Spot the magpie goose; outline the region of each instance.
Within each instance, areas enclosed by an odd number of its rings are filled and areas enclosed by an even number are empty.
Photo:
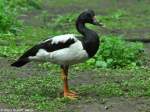
[[[103,24],[97,22],[95,16],[95,14],[93,10],[86,10],[79,15],[76,21],[76,25],[77,31],[82,35],[81,37],[83,38],[79,39],[77,35],[71,34],[67,34],[56,36],[55,36],[52,38],[50,38],[36,45],[24,53],[17,61],[10,65],[17,67],[20,67],[26,64],[31,61],[45,61],[52,62],[52,63],[60,65],[60,66],[62,73],[62,78],[64,82],[64,93],[63,91],[64,97],[69,97],[67,98],[73,99],[77,97],[77,94],[74,92],[69,90],[68,81],[68,70],[69,66],[75,64],[83,62],[87,60],[95,55],[99,47],[99,43],[100,45],[98,34],[85,26],[86,23],[89,23],[94,25],[103,26]]]

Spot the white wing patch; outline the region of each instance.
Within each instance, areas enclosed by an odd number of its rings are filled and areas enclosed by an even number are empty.
[[[48,55],[49,54],[46,50],[42,49],[39,49],[39,50],[36,55],[37,56],[42,57],[44,55]]]
[[[47,51],[43,49],[39,49],[35,56],[29,56],[29,59],[34,60],[45,60],[46,58],[49,54],[49,52],[47,52]]]
[[[50,41],[48,40],[52,40],[52,44],[56,44],[60,42],[64,43],[69,39],[74,39],[76,42],[77,40],[74,34],[66,34],[62,35],[56,36],[52,38],[50,38],[44,41],[45,42]]]

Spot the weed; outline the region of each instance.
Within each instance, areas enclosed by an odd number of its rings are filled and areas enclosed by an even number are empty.
[[[6,32],[10,31],[14,32],[16,28],[20,25],[19,21],[16,19],[17,15],[17,13],[15,9],[11,9],[10,7],[5,4],[3,0],[1,0],[0,3],[0,27],[1,25],[0,29],[0,33],[8,33]]]
[[[6,57],[13,58],[18,56],[24,53],[24,51],[28,48],[30,47],[24,46],[19,47],[17,46],[12,45],[10,46],[0,46],[0,56],[2,57]]]
[[[28,6],[37,7],[35,8],[39,8],[41,7],[37,4],[40,3],[40,0],[36,1],[32,0],[22,0],[24,1],[16,0],[12,0],[14,1],[8,0],[0,0],[0,27],[1,25],[0,29],[0,33],[6,33],[11,32],[15,34],[16,34],[16,33],[18,29],[21,25],[22,24],[20,20],[17,19],[18,15],[19,15],[20,9],[24,8],[28,8],[26,9],[30,8],[26,6]]]
[[[101,40],[101,45],[98,52],[97,53],[95,57],[87,61],[85,65],[80,65],[85,67],[88,68],[88,67],[93,68],[128,68],[132,69],[133,68],[137,68],[137,67],[142,65],[143,56],[144,56],[143,50],[144,48],[142,43],[131,43],[124,41],[121,37],[111,36],[103,36]]]
[[[31,8],[41,9],[39,8],[41,8],[40,4],[42,3],[41,0],[25,0],[19,1],[21,0],[17,0],[9,1],[11,0],[6,0],[5,4],[6,3],[8,6],[9,4],[9,7],[13,9],[16,8],[20,10],[20,9],[23,10],[27,10]]]
[[[61,83],[58,76],[50,75],[45,75],[47,76],[31,77],[23,79],[18,78],[14,80],[10,80],[6,81],[6,83],[1,86],[0,87],[3,91],[5,95],[1,95],[0,99],[2,102],[6,102],[11,105],[16,106],[25,106],[29,108],[33,108],[36,110],[44,110],[55,111],[61,107],[63,106],[66,101],[64,98],[59,98],[59,93],[61,93],[57,90],[60,89],[61,85]]]

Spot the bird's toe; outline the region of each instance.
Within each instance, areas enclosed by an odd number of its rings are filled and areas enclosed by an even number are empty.
[[[68,98],[73,100],[78,98],[79,97],[76,92],[72,91],[69,92],[65,93],[64,92],[64,97]]]

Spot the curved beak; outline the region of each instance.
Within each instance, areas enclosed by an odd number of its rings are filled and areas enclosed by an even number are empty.
[[[102,23],[99,23],[96,19],[95,15],[93,18],[93,24],[99,26],[106,28],[104,27],[106,26]]]

